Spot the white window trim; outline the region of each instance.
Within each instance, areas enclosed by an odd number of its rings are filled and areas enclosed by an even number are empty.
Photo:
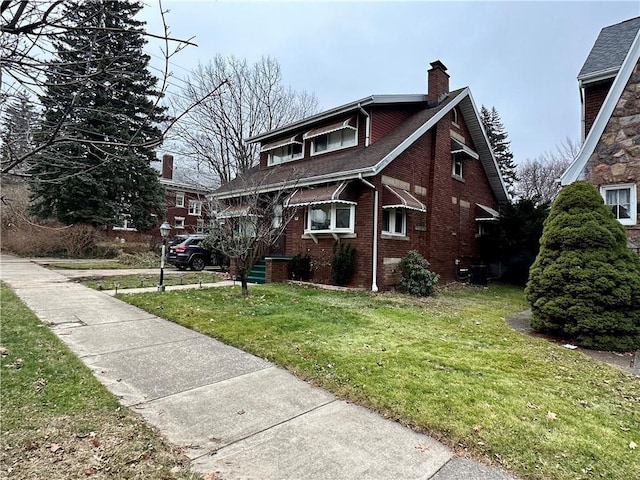
[[[174,217],[174,228],[177,229],[184,229],[185,227],[185,217]],[[181,222],[181,224],[178,223]]]
[[[201,216],[202,212],[202,202],[197,200],[189,200],[189,204],[188,215],[193,216]],[[192,211],[192,207],[194,207],[193,209]]]
[[[454,155],[452,159],[452,176],[456,179],[460,179],[460,180],[464,178],[464,171],[463,160]],[[459,162],[460,168],[460,174],[456,174],[456,164],[458,164]]]
[[[381,233],[389,236],[406,237],[407,225],[407,214],[406,209],[398,208],[388,208],[383,211],[389,213],[389,226],[393,225],[395,228],[396,213],[401,210],[403,214],[403,218],[402,231],[400,232],[392,231],[388,230],[384,230],[384,221],[382,228]]]
[[[336,202],[323,204],[314,204],[307,206],[304,233],[309,234],[354,233],[355,227],[355,205]],[[321,230],[311,229],[311,210],[319,206],[320,205],[330,205],[331,210],[330,213],[331,216],[330,221],[330,228]],[[336,222],[336,208],[350,208],[350,224],[348,228],[335,228]]]
[[[459,117],[458,111],[456,107],[454,107],[451,112],[452,112],[451,117],[452,124],[457,127],[459,127],[458,119]]]
[[[185,193],[177,192],[175,198],[175,207],[179,207],[184,208]],[[178,200],[180,197],[181,201],[179,202]]]
[[[616,184],[602,185],[600,188],[600,193],[606,205],[606,191],[615,190],[630,188],[630,207],[629,211],[630,217],[629,219],[616,219],[623,225],[632,226],[637,224],[637,183],[629,183],[625,184]]]
[[[354,131],[355,137],[355,143],[351,145],[344,146],[340,146],[331,148],[317,152],[316,149],[316,142],[318,138],[329,135],[336,132],[330,132],[326,134],[319,135],[311,139],[310,155],[313,156],[320,155],[341,150],[354,147],[358,145],[358,128],[346,127],[336,131],[342,132],[348,130]]]
[[[196,229],[196,233],[204,233],[205,225],[205,220],[202,218],[198,218],[197,220]]]
[[[276,162],[272,160],[274,159],[273,152],[276,150],[282,149],[283,148],[294,144],[288,144],[268,152],[267,166],[273,166],[301,159],[304,157],[305,145],[304,141],[301,145],[301,152],[297,155],[293,155],[290,157]]]

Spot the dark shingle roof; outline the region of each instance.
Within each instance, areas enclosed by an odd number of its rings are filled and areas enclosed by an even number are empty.
[[[616,70],[620,68],[640,28],[640,16],[620,23],[603,28],[600,33],[583,66],[578,75],[579,80],[585,79],[601,72]]]
[[[217,196],[251,187],[268,190],[270,186],[299,184],[300,180],[311,180],[315,178],[357,171],[363,171],[374,168],[380,161],[397,147],[421,126],[452,102],[452,101],[466,89],[459,89],[451,92],[445,100],[435,107],[427,109],[425,101],[425,108],[419,111],[388,134],[366,148],[348,150],[343,153],[316,157],[311,160],[291,162],[265,169],[253,168],[244,177],[239,177],[224,185],[213,193]]]

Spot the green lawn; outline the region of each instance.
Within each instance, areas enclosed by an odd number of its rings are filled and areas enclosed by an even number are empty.
[[[505,324],[503,316],[526,309],[522,291],[512,287],[492,287],[486,290],[467,288],[420,301],[402,296],[330,291],[290,285],[251,286],[249,298],[240,297],[238,289],[226,288],[123,296],[125,300],[154,313],[275,362],[349,400],[369,407],[416,429],[430,434],[458,451],[510,470],[525,479],[580,479],[601,478],[627,480],[640,477],[640,433],[640,381],[634,377],[541,339],[520,335]]]
[[[176,479],[193,479],[202,478],[188,471],[189,462],[138,417],[119,405],[115,399],[93,376],[77,357],[70,352],[49,329],[34,316],[6,286],[0,285],[0,298],[2,305],[2,336],[0,341],[1,399],[2,421],[0,431],[0,478],[61,480],[71,478],[109,479],[114,478]]]
[[[89,279],[82,282],[85,285],[93,289],[106,290],[112,290],[116,288],[116,284],[118,284],[118,289],[123,289],[145,287],[152,287],[157,285],[159,281],[159,274],[154,275],[121,275]],[[165,286],[169,286],[204,283],[214,283],[220,281],[221,277],[214,272],[208,271],[202,271],[200,272],[165,272],[163,283]]]

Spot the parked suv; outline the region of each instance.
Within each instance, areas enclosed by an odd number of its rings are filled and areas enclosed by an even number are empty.
[[[189,235],[187,238],[176,244],[170,241],[167,262],[182,270],[188,267],[192,270],[197,271],[201,271],[207,266],[213,264],[212,252],[200,245],[206,236],[203,235]]]

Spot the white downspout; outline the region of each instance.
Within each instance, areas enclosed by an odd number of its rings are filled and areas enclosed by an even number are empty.
[[[365,147],[368,147],[370,143],[370,114],[360,105],[362,104],[358,104],[358,107],[363,114],[366,118],[365,131]]]
[[[374,203],[373,236],[373,248],[372,271],[372,284],[371,288],[372,292],[378,292],[377,279],[377,266],[378,244],[377,226],[378,224],[378,213],[379,193],[377,189],[374,192]]]
[[[372,281],[371,292],[378,292],[377,277],[377,267],[378,259],[377,261],[378,249],[378,236],[377,232],[378,220],[379,193],[375,186],[370,182],[364,179],[360,173],[359,179],[366,185],[374,190],[373,224],[373,236],[372,269]]]

